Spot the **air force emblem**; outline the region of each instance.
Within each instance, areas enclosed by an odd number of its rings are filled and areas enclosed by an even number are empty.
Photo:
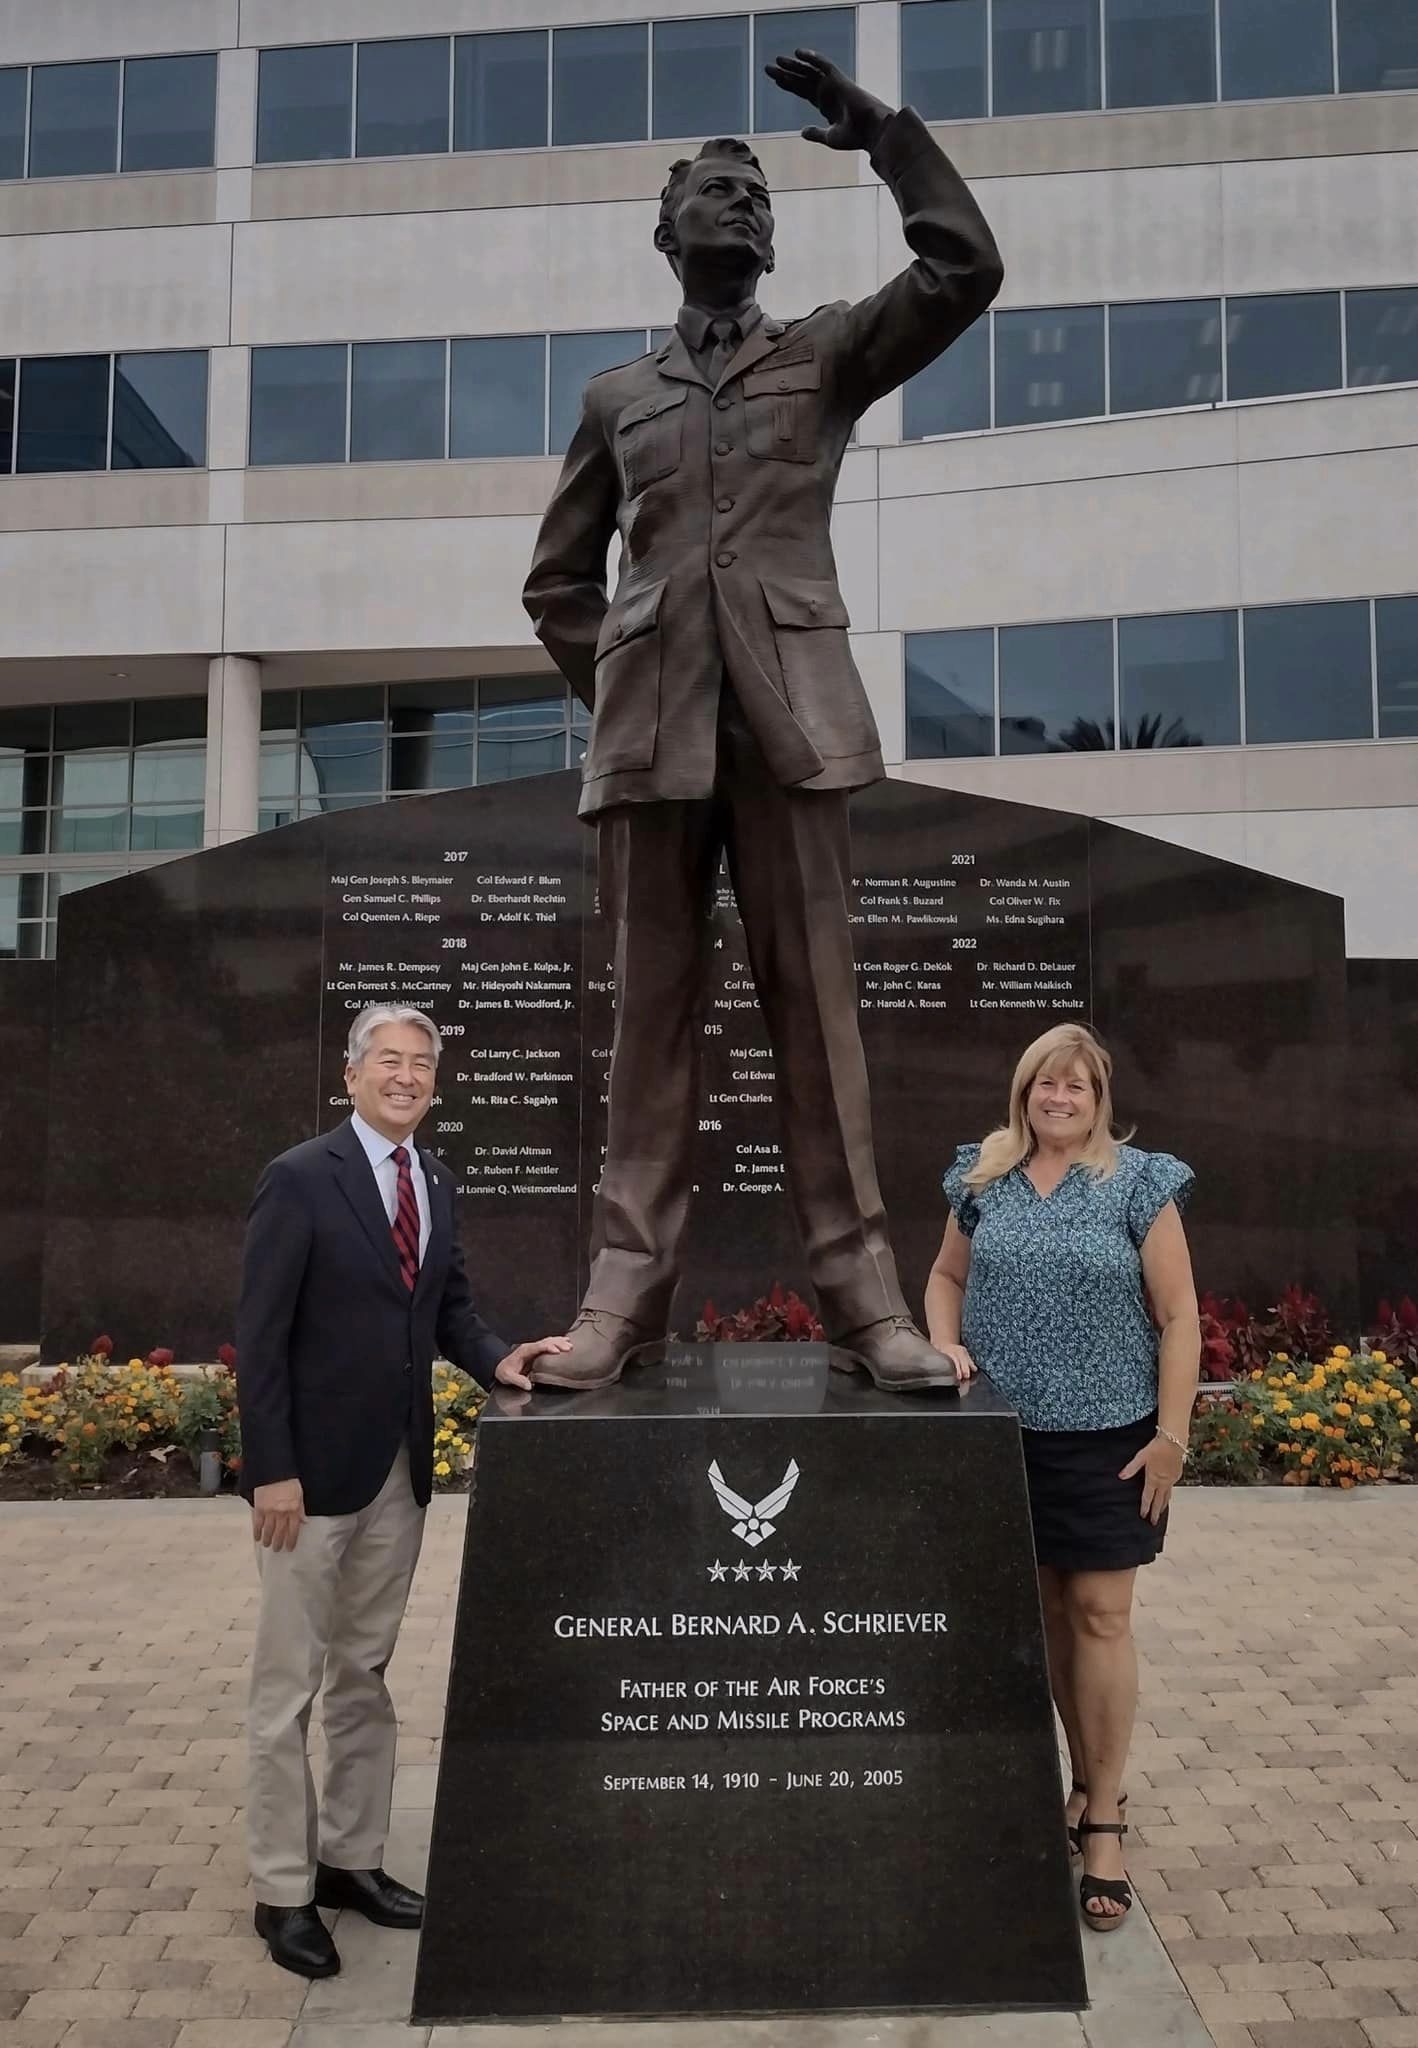
[[[781,1514],[791,1497],[800,1475],[799,1466],[794,1458],[789,1463],[780,1485],[755,1504],[733,1492],[724,1481],[717,1459],[708,1467],[708,1477],[720,1507],[733,1521],[733,1533],[751,1547],[757,1547],[773,1534],[776,1526],[773,1518]]]

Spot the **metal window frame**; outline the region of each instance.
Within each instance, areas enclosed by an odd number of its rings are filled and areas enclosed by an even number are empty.
[[[1377,625],[1377,598],[1373,597],[1368,600],[1371,683],[1371,737],[1376,741],[1382,736],[1380,732],[1380,696],[1378,670]]]

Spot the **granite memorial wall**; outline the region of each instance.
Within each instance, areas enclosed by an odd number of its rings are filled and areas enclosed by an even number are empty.
[[[209,1357],[231,1336],[244,1208],[263,1162],[346,1115],[341,1054],[350,1019],[366,1001],[396,997],[426,1005],[447,1038],[438,1099],[423,1135],[460,1175],[469,1261],[489,1316],[512,1338],[567,1320],[579,1299],[602,1134],[613,997],[607,936],[595,914],[594,836],[575,819],[576,776],[567,774],[330,814],[71,896],[63,905],[56,985],[43,1282],[44,1355],[62,1358],[104,1328],[123,1352],[167,1343],[183,1358]],[[954,1150],[999,1120],[1017,1052],[1050,1022],[1092,1019],[1114,1047],[1117,1107],[1145,1147],[1178,1151],[1199,1173],[1190,1226],[1200,1284],[1259,1297],[1295,1278],[1323,1289],[1342,1314],[1358,1306],[1345,1135],[1345,964],[1340,900],[1093,820],[896,781],[854,802],[859,979],[880,1169],[907,1295],[918,1302],[945,1220],[939,1179]],[[777,1281],[803,1285],[777,1150],[772,1063],[728,894],[715,912],[713,987],[704,1018],[699,1194],[675,1323],[688,1332],[706,1298],[736,1308]]]
[[[54,975],[52,963],[29,961],[0,962],[0,1344],[32,1343],[40,1329],[44,1183],[47,1140],[49,1051]]]

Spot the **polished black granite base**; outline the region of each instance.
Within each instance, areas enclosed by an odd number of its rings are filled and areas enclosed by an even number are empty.
[[[480,1422],[413,2013],[418,2021],[1080,2007],[1086,2002],[1016,1420],[989,1385],[920,1397],[884,1396],[821,1346],[680,1347],[598,1395],[495,1392]]]

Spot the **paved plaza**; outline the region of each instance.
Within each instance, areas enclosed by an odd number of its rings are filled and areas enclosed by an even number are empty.
[[[342,1977],[313,1987],[276,1970],[252,1934],[241,1825],[244,1686],[256,1604],[244,1509],[232,1502],[0,1506],[0,2039],[7,2048],[527,2048],[694,2048],[1208,2048],[1418,2048],[1418,1494],[1399,1489],[1349,1494],[1195,1491],[1180,1498],[1166,1561],[1142,1576],[1143,1706],[1131,1773],[1132,1867],[1144,1909],[1115,1937],[1085,1936],[1093,2005],[1083,2017],[920,2018],[410,2030],[407,2021],[415,1942],[341,1916]],[[391,1680],[403,1719],[390,1868],[417,1881],[426,1852],[463,1522],[462,1501],[438,1501]],[[489,1925],[482,1905],[469,1902],[469,1940]]]

